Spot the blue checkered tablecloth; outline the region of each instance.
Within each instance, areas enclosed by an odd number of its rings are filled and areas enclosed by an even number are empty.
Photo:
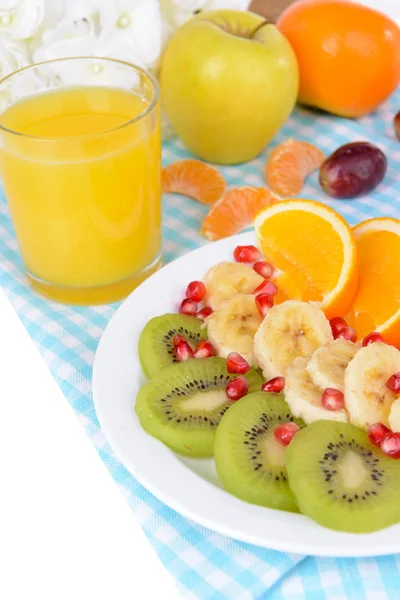
[[[22,264],[5,200],[1,193],[0,202],[0,283],[105,464],[124,495],[162,562],[175,579],[183,597],[187,599],[216,600],[302,600],[343,600],[382,600],[400,598],[400,556],[364,559],[344,559],[308,557],[271,551],[235,541],[190,522],[160,502],[138,483],[116,459],[99,426],[91,397],[91,373],[94,356],[101,334],[118,306],[114,305],[87,308],[64,306],[46,301],[31,291],[24,278]],[[389,163],[388,173],[384,181],[374,193],[354,201],[331,201],[320,191],[315,173],[308,181],[301,196],[319,200],[333,206],[352,224],[376,216],[391,216],[400,218],[400,143],[395,138],[392,125],[393,116],[400,107],[400,91],[375,114],[357,121],[347,120],[300,109],[296,111],[268,149],[252,162],[222,169],[229,185],[264,185],[263,168],[268,154],[273,146],[290,136],[314,142],[328,154],[346,142],[366,139],[379,145],[386,153]],[[164,258],[166,262],[206,242],[199,234],[200,222],[208,208],[181,196],[170,195],[164,198]],[[189,156],[181,143],[175,139],[164,144],[163,158],[165,164]]]

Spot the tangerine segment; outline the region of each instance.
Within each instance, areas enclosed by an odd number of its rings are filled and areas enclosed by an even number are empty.
[[[303,187],[305,178],[315,170],[319,168],[325,159],[324,153],[316,146],[308,142],[300,141],[289,138],[273,150],[265,166],[265,177],[268,185],[272,191],[284,197],[290,197],[300,193]]]
[[[211,207],[203,222],[201,232],[210,240],[218,240],[235,234],[252,224],[257,214],[271,204],[278,200],[268,189],[246,186],[232,189],[226,192],[222,198]]]
[[[224,177],[217,168],[213,166],[198,160],[182,160],[171,164],[164,168],[162,172],[162,193],[176,193],[185,195],[194,199],[204,204],[211,204],[217,201],[224,193],[226,189],[226,183]]]
[[[346,317],[347,322],[356,329],[359,339],[373,331],[379,331],[387,342],[396,346],[400,347],[400,221],[392,218],[374,218],[366,221],[358,225],[352,230],[357,244],[360,261],[360,277],[358,290]]]
[[[274,300],[278,303],[288,299],[321,302],[321,307],[328,318],[343,315],[351,304],[356,292],[358,279],[358,258],[357,247],[350,228],[341,216],[332,209],[315,201],[298,199],[283,201],[267,208],[258,215],[255,221],[255,231],[259,246],[268,262],[272,263],[275,269],[273,278],[278,287],[278,293]]]

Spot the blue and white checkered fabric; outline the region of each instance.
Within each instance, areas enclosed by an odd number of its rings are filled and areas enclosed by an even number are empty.
[[[64,306],[46,301],[31,291],[24,278],[22,265],[5,201],[2,195],[0,201],[0,283],[58,383],[143,528],[165,566],[175,579],[184,598],[207,600],[279,600],[320,600],[324,599],[379,600],[400,598],[400,556],[393,556],[374,559],[325,559],[280,553],[241,543],[212,532],[185,519],[164,505],[143,488],[116,459],[98,424],[91,397],[91,372],[94,356],[101,334],[116,309],[116,305],[89,308]],[[391,120],[400,107],[400,91],[374,115],[356,122],[298,109],[277,137],[271,147],[291,136],[317,143],[327,154],[348,141],[367,139],[379,145],[389,158],[389,168],[385,180],[373,194],[354,201],[331,201],[319,189],[316,174],[309,178],[303,192],[303,197],[313,198],[332,205],[352,224],[376,216],[392,216],[400,218],[400,144],[395,138]],[[181,196],[170,195],[164,199],[164,260],[168,261],[206,242],[199,235],[200,222],[207,208]],[[246,185],[264,186],[263,169],[270,148],[249,164],[224,168],[223,172],[231,186]],[[172,140],[164,145],[164,164],[189,156],[179,141]]]

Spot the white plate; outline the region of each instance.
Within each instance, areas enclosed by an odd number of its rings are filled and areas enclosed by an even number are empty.
[[[189,281],[202,278],[207,270],[219,261],[232,259],[233,249],[239,244],[255,243],[253,233],[245,233],[200,248],[174,261],[149,278],[129,296],[117,311],[105,331],[98,347],[93,370],[93,392],[95,408],[103,431],[119,459],[135,478],[160,500],[186,517],[211,529],[242,541],[277,550],[324,556],[366,556],[390,554],[400,552],[400,525],[371,534],[355,535],[336,532],[323,528],[305,516],[251,505],[228,494],[219,485],[212,459],[189,459],[177,455],[142,429],[133,407],[137,393],[145,380],[138,360],[137,347],[140,332],[148,320],[154,316],[176,311]]]

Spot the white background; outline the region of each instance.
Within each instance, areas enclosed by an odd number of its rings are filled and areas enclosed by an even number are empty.
[[[5,600],[131,600],[179,600],[179,595],[170,577],[160,563],[123,497],[102,462],[5,297],[0,290],[0,599]],[[400,20],[400,0],[363,0],[364,4],[377,7]]]

